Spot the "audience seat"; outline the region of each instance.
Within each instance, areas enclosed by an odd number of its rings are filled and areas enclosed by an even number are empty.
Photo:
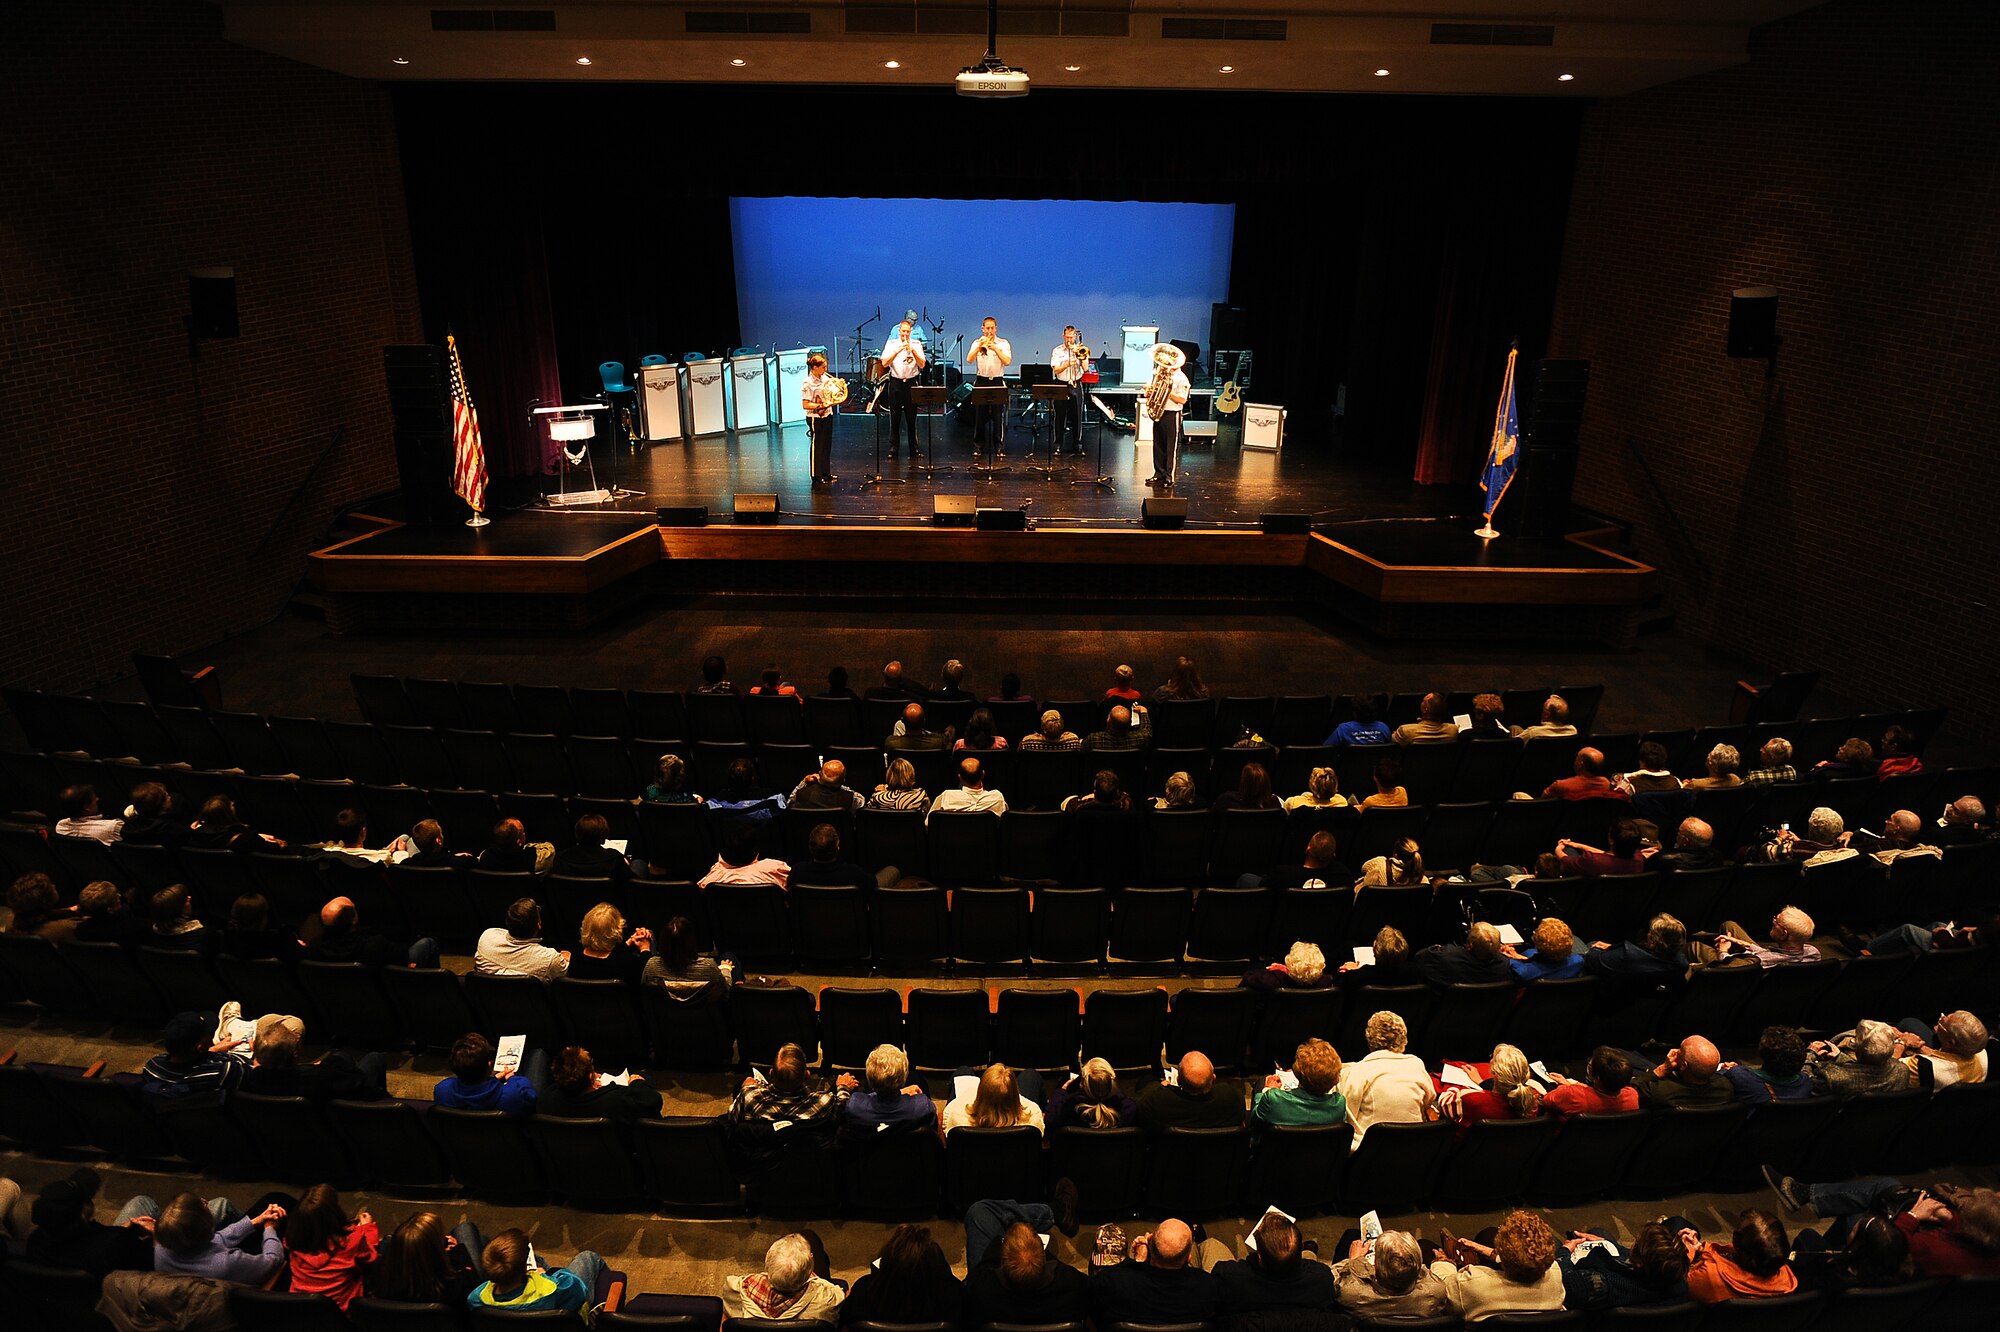
[[[740,1175],[729,1157],[725,1127],[713,1117],[668,1117],[657,1120],[642,1120],[634,1126],[633,1145],[647,1193],[659,1210],[670,1215],[737,1215],[743,1211],[745,1194]]]
[[[1349,887],[1337,883],[1321,888],[1292,888],[1278,894],[1264,942],[1262,957],[1275,960],[1285,957],[1293,942],[1304,941],[1318,945],[1327,956],[1329,968],[1336,968],[1348,958],[1341,956],[1354,896]]]
[[[1554,1142],[1559,1127],[1551,1117],[1539,1116],[1527,1118],[1478,1120],[1466,1127],[1441,1175],[1439,1202],[1444,1206],[1483,1210],[1529,1196],[1540,1161]]]
[[[1561,1128],[1561,1150],[1548,1152],[1539,1165],[1531,1192],[1537,1198],[1568,1200],[1601,1196],[1618,1186],[1624,1163],[1630,1159],[1650,1130],[1653,1111],[1638,1110],[1623,1112],[1585,1113],[1570,1117]]]
[[[462,982],[466,998],[480,1017],[479,1031],[495,1043],[507,1035],[525,1035],[527,1048],[554,1051],[564,1043],[564,1025],[551,997],[549,984],[531,977],[490,975],[475,971],[465,975]]]
[[[1020,887],[960,887],[950,895],[951,954],[958,962],[991,965],[1015,965],[1025,963],[1031,955],[1031,893]],[[934,817],[933,823],[944,817],[978,819],[995,824],[999,821],[984,813]]]
[[[870,956],[868,893],[859,888],[810,886],[794,883],[783,891],[790,924],[791,945],[803,961],[853,965],[865,963]]]
[[[737,1038],[739,1063],[760,1068],[770,1067],[779,1048],[786,1043],[797,1043],[805,1049],[809,1063],[815,1062],[819,1043],[813,993],[790,984],[772,986],[740,985],[733,987],[729,999],[730,1016]]]
[[[822,1065],[828,1072],[841,1071],[858,1072],[864,1068],[870,1051],[882,1044],[902,1048],[904,1043],[903,1000],[895,989],[828,986],[819,991],[818,1006],[822,1046]]]
[[[1330,1038],[1339,1029],[1345,996],[1336,986],[1328,985],[1322,988],[1306,989],[1280,989],[1266,995],[1257,1021],[1249,1066],[1260,1069],[1272,1065],[1289,1068],[1299,1046],[1312,1037]],[[1339,965],[1337,960],[1329,959],[1329,970]]]
[[[348,1319],[337,1304],[321,1295],[297,1293],[237,1285],[229,1288],[229,1307],[241,1332],[348,1332],[351,1326]]]
[[[1239,1213],[1249,1156],[1250,1141],[1248,1128],[1194,1128],[1168,1127],[1155,1134],[1147,1183],[1147,1210],[1193,1222]]]
[[[839,1154],[840,1197],[846,1214],[879,1221],[920,1221],[936,1216],[943,1183],[943,1150],[933,1126],[926,1124],[881,1132],[843,1134]]]
[[[230,1094],[230,1105],[271,1172],[285,1182],[301,1186],[327,1181],[342,1186],[356,1178],[357,1172],[331,1128],[322,1105],[300,1096],[268,1096],[239,1091]]]
[[[998,993],[995,1009],[993,1045],[994,1059],[1017,1069],[1066,1070],[1076,1066],[1081,1028],[1081,999],[1076,990],[1066,988],[1057,990],[1005,988]]]
[[[991,999],[984,989],[947,989],[916,987],[908,993],[906,1022],[907,1052],[913,1070],[932,1073],[985,1065],[991,1057]]]
[[[950,949],[946,890],[931,884],[904,884],[876,890],[870,902],[870,913],[873,954],[880,963],[926,965],[948,958]]]
[[[547,1181],[539,1158],[531,1148],[520,1121],[500,1111],[473,1111],[434,1106],[427,1113],[427,1122],[447,1155],[452,1176],[466,1193],[474,1197],[504,1199],[539,1199],[547,1194]]]
[[[587,1045],[600,1068],[643,1067],[649,1059],[652,1042],[639,1009],[639,986],[616,980],[587,980],[564,977],[547,986],[564,1031],[573,1041]]]
[[[1407,1211],[1411,1205],[1433,1196],[1445,1158],[1453,1148],[1457,1125],[1441,1120],[1427,1123],[1378,1123],[1369,1127],[1359,1146],[1353,1151],[1341,1186],[1342,1207],[1356,1215],[1371,1208],[1384,1213]]]
[[[394,1099],[371,1101],[331,1100],[325,1107],[326,1119],[342,1149],[354,1163],[356,1175],[369,1188],[394,1192],[450,1188],[452,1177],[448,1161],[426,1124],[429,1107]]]
[[[1243,1068],[1257,1010],[1257,994],[1244,988],[1212,989],[1189,986],[1175,993],[1171,1008],[1164,1052],[1169,1063],[1176,1063],[1191,1049],[1208,1056],[1219,1073],[1233,1073]]]
[[[560,1117],[537,1114],[523,1118],[527,1139],[543,1161],[550,1189],[570,1205],[601,1206],[639,1202],[644,1196],[643,1182],[627,1144],[628,1132],[618,1122],[602,1117]]]
[[[960,1127],[952,1129],[946,1140],[946,1206],[950,1217],[961,1217],[972,1202],[989,1198],[1009,1198],[1024,1204],[1042,1201],[1042,1132],[1028,1125],[1003,1128]]]
[[[1622,1187],[1633,1192],[1664,1195],[1684,1192],[1706,1180],[1726,1147],[1743,1125],[1747,1107],[1734,1103],[1715,1106],[1682,1107],[1654,1112],[1646,1136],[1634,1154],[1623,1163]]]
[[[719,991],[682,998],[658,986],[642,986],[640,1004],[650,1040],[653,1062],[662,1067],[703,1071],[734,1067],[734,1041],[730,1020],[730,1010]]]
[[[1321,1214],[1341,1193],[1341,1186],[1351,1155],[1352,1125],[1277,1126],[1260,1128],[1253,1142],[1243,1202],[1245,1216],[1256,1216],[1265,1206],[1275,1206],[1299,1218]]]
[[[1069,1178],[1077,1187],[1079,1217],[1092,1223],[1122,1220],[1138,1213],[1142,1206],[1148,1148],[1145,1131],[1126,1125],[1104,1129],[1069,1127],[1050,1130],[1048,1168],[1050,1179]]]
[[[1197,892],[1188,928],[1185,956],[1190,964],[1207,964],[1201,969],[1238,972],[1261,957],[1275,894],[1267,888],[1207,887]]]
[[[1106,956],[1112,963],[1178,968],[1193,906],[1193,892],[1185,887],[1129,887],[1115,894]]]

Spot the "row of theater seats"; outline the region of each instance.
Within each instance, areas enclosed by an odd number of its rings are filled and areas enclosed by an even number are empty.
[[[1362,1031],[1370,1014],[1387,1008],[1406,1018],[1413,1049],[1431,1059],[1478,1057],[1503,1038],[1535,1057],[1571,1058],[1605,1043],[1626,1047],[1700,1033],[1722,1043],[1749,1043],[1772,1022],[1838,1032],[1864,1016],[1893,1020],[1961,1008],[1990,1012],[2000,980],[1991,947],[1764,968],[1745,965],[1703,968],[1683,985],[1632,985],[1585,977],[1528,984],[1380,985],[1260,993],[1237,987],[1054,989],[968,989],[829,986],[818,993],[782,982],[736,985],[723,1002],[691,1002],[630,982],[528,979],[342,963],[206,960],[186,952],[71,944],[58,949],[34,937],[0,936],[0,982],[49,1011],[146,1025],[177,1011],[210,1011],[232,998],[249,1011],[299,1014],[315,1041],[376,1049],[445,1048],[466,1031],[526,1035],[536,1047],[585,1042],[608,1065],[694,1069],[768,1064],[780,1045],[796,1041],[830,1068],[859,1068],[876,1044],[903,1045],[919,1068],[948,1069],[998,1061],[1056,1071],[1101,1056],[1123,1071],[1146,1071],[1198,1049],[1225,1070],[1269,1068],[1316,1034],[1352,1058],[1365,1051]]]
[[[943,1146],[932,1132],[834,1134],[788,1131],[746,1162],[720,1118],[675,1117],[623,1125],[610,1120],[454,1110],[414,1101],[328,1102],[240,1093],[154,1109],[126,1079],[69,1066],[0,1067],[0,1132],[39,1154],[93,1149],[134,1165],[181,1160],[213,1173],[396,1191],[457,1186],[476,1197],[554,1197],[581,1206],[648,1204],[669,1213],[907,1219],[961,1215],[969,1202],[991,1196],[1038,1202],[1058,1177],[1076,1182],[1084,1218],[1253,1216],[1272,1204],[1296,1215],[1490,1207],[1519,1197],[1554,1206],[1593,1197],[1757,1188],[1761,1163],[1804,1178],[1827,1179],[1993,1162],[2000,1084],[1777,1103],[1484,1121],[1373,1125],[1356,1151],[1347,1125],[1261,1129],[1053,1129],[954,1129]]]

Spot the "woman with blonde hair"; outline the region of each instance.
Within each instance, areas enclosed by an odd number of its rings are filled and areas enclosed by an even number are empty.
[[[640,927],[627,934],[625,918],[614,904],[598,903],[585,914],[579,929],[580,948],[572,957],[567,976],[572,979],[638,981],[651,954],[652,938],[649,928]]]
[[[1405,837],[1401,839],[1396,850],[1388,855],[1373,857],[1364,862],[1361,878],[1356,888],[1417,886],[1423,883],[1423,862],[1419,845],[1414,838]]]
[[[1005,1064],[995,1062],[978,1075],[976,1085],[967,1096],[964,1091],[947,1105],[940,1121],[941,1134],[947,1137],[954,1128],[969,1127],[992,1128],[1025,1125],[1045,1132],[1045,1117],[1039,1102],[1043,1087],[1041,1076],[1036,1070],[1015,1071]],[[961,1090],[965,1078],[971,1076],[970,1069],[961,1069],[959,1075]]]
[[[1286,799],[1283,806],[1287,811],[1303,808],[1345,808],[1349,803],[1345,796],[1339,792],[1336,771],[1331,767],[1315,767],[1310,771],[1306,791]]]
[[[1100,1056],[1084,1061],[1080,1072],[1051,1094],[1047,1118],[1054,1127],[1110,1128],[1132,1125],[1137,1113],[1136,1101],[1119,1091],[1114,1067]]]
[[[886,810],[926,810],[929,803],[928,793],[917,784],[914,766],[908,759],[896,757],[890,759],[886,765],[884,782],[876,787],[867,802],[866,808]]]
[[[1481,1083],[1477,1089],[1440,1081],[1439,1106],[1440,1116],[1458,1122],[1461,1138],[1472,1123],[1482,1119],[1506,1119],[1529,1118],[1539,1113],[1545,1089],[1534,1080],[1528,1059],[1519,1048],[1505,1043],[1495,1046],[1488,1065],[1446,1060],[1447,1068],[1456,1068]]]
[[[1178,771],[1169,775],[1164,784],[1163,795],[1153,798],[1151,803],[1155,809],[1167,810],[1196,808],[1197,789],[1191,776],[1187,772]]]

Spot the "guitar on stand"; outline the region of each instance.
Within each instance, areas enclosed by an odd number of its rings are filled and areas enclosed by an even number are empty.
[[[1249,350],[1235,352],[1228,379],[1216,396],[1213,405],[1214,412],[1219,416],[1233,414],[1242,407],[1242,393],[1248,386],[1252,354]]]

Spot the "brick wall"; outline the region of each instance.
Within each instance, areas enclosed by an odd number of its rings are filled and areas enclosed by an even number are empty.
[[[394,486],[395,468],[379,346],[420,332],[389,102],[378,88],[222,42],[219,12],[203,4],[68,0],[60,4],[10,5],[0,16],[0,48],[8,51],[0,103],[0,498],[0,680],[74,689],[129,671],[128,651],[192,649],[275,614],[338,505]],[[191,365],[184,328],[189,268],[235,266],[242,336],[205,344]],[[344,432],[272,534],[272,525],[338,430]]]
[[[2000,45],[2000,10],[1976,0],[1901,5],[1839,0],[1755,31],[1748,65],[1599,104],[1587,119],[1576,178],[1551,350],[1593,360],[1577,500],[1637,523],[1642,553],[1665,567],[1682,627],[1776,667],[1815,666],[1841,695],[1885,706],[1949,703],[1961,735],[2000,744],[1994,526],[2000,515],[2000,468],[1993,441],[2000,410],[2000,107],[1991,62]],[[1779,288],[1782,350],[1773,380],[1762,363],[1724,358],[1730,290],[1764,283]]]

